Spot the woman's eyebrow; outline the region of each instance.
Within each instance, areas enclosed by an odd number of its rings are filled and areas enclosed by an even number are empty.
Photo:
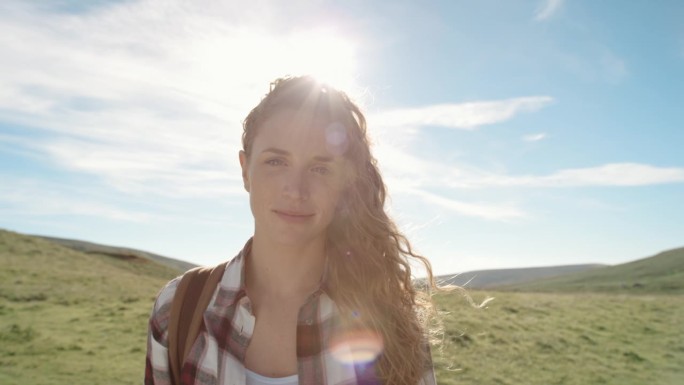
[[[314,159],[315,160],[319,162],[328,163],[333,161],[333,158],[329,156],[315,156]]]
[[[278,155],[287,156],[292,155],[288,151],[278,148],[274,147],[270,147],[265,149],[260,153],[268,153],[268,152],[277,154]],[[318,155],[313,157],[314,160],[318,162],[328,163],[333,162],[334,158],[332,156],[326,155]]]
[[[271,152],[280,155],[290,155],[290,153],[288,151],[281,149],[273,147],[270,147],[263,150],[262,153]]]

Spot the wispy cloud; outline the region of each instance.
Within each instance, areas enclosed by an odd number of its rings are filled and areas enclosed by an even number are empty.
[[[297,12],[276,2],[239,5],[220,2],[202,4],[148,0],[115,4],[79,14],[51,13],[15,2],[0,13],[0,121],[30,130],[30,136],[8,133],[0,134],[0,146],[37,157],[65,170],[95,176],[97,181],[126,194],[145,194],[173,198],[196,197],[215,198],[243,194],[236,155],[244,116],[267,90],[269,81],[288,72],[295,73],[306,71],[306,53],[327,44],[341,47],[339,56],[325,59],[343,62],[353,60],[353,48],[323,34],[308,37],[286,25],[285,18]],[[487,125],[506,122],[521,114],[538,111],[551,105],[555,98],[543,95],[423,106],[380,111],[369,116],[374,133],[385,134],[376,152],[388,180],[399,193],[409,194],[459,214],[494,220],[522,219],[527,213],[514,206],[497,203],[463,201],[431,192],[437,186],[482,188],[516,186],[545,187],[590,186],[631,186],[684,181],[684,170],[629,163],[609,164],[595,167],[561,170],[549,175],[499,175],[443,162],[439,163],[409,151],[411,137],[419,134],[424,126],[439,126],[461,130],[474,130]],[[44,213],[63,211],[130,221],[147,221],[149,217],[105,204],[69,201],[64,193],[31,208]],[[627,71],[625,63],[613,54],[602,57],[605,70],[619,80]],[[15,207],[29,207],[29,186],[22,192],[4,190],[2,200],[14,202]],[[546,20],[559,11],[563,1],[546,1],[537,14],[537,20]],[[522,137],[528,142],[545,139],[545,132]]]
[[[595,167],[562,170],[549,176],[540,178],[540,183],[552,186],[640,186],[658,184],[684,182],[684,168],[666,167],[658,167],[644,164],[630,163],[613,163]]]
[[[269,81],[288,72],[295,73],[306,70],[305,50],[317,51],[324,44],[340,47],[340,56],[326,58],[329,62],[353,60],[353,49],[322,33],[307,37],[297,30],[284,27],[281,5],[262,3],[239,7],[216,3],[200,5],[150,0],[116,4],[78,14],[51,13],[16,3],[0,16],[0,46],[5,54],[0,64],[0,120],[34,131],[29,140],[21,136],[4,135],[0,141],[28,152],[66,170],[89,174],[119,191],[134,194],[153,194],[172,197],[216,197],[243,193],[236,155],[240,145],[241,119],[266,91]],[[384,127],[392,127],[392,136],[397,139],[396,129],[415,132],[426,124],[471,130],[484,125],[503,122],[521,113],[535,111],[550,104],[554,99],[545,95],[500,100],[438,105],[381,112],[371,117],[375,133],[382,133]],[[405,151],[393,142],[378,151],[388,153],[386,165],[396,177],[421,175],[414,183],[427,184],[434,166],[411,156],[401,156]]]
[[[539,176],[526,175],[516,176],[489,174],[465,176],[451,181],[450,186],[462,188],[505,187],[580,187],[603,186],[641,186],[684,182],[684,168],[672,167],[658,167],[644,164],[632,163],[612,163],[599,166],[583,168],[566,169],[555,172],[549,175]]]
[[[72,223],[91,219],[133,224],[163,226],[173,223],[181,223],[185,225],[208,225],[243,229],[250,226],[251,222],[240,219],[236,214],[247,200],[246,193],[239,199],[229,200],[215,199],[203,192],[180,194],[170,193],[163,196],[151,196],[148,191],[122,191],[106,188],[94,181],[81,177],[64,176],[60,178],[34,179],[28,176],[0,173],[0,178],[3,182],[0,186],[0,218],[11,223],[13,218],[20,222],[30,218],[61,218],[51,224],[59,228],[65,218],[80,218]]]
[[[438,195],[425,190],[415,189],[406,189],[402,192],[417,196],[427,202],[461,215],[480,218],[490,220],[504,221],[524,218],[529,215],[522,210],[512,205],[504,205],[493,203],[471,202],[467,202]]]
[[[90,187],[68,188],[53,184],[2,176],[7,183],[0,187],[0,197],[3,203],[0,209],[0,215],[6,218],[12,216],[79,216],[103,218],[110,220],[129,222],[148,222],[161,219],[159,215],[142,212],[131,209],[123,209],[114,205],[104,203],[96,198],[92,200],[85,191],[92,191]]]
[[[546,138],[546,133],[537,133],[535,134],[531,134],[523,136],[523,140],[529,142],[534,142],[542,140]]]
[[[316,67],[335,69],[342,65],[353,70],[354,47],[324,27],[310,26],[314,31],[303,31],[287,25],[296,7],[264,2],[237,5],[231,2],[196,3],[145,0],[117,3],[76,13],[53,12],[21,2],[4,3],[0,19],[0,51],[4,53],[0,65],[0,122],[25,128],[23,134],[1,136],[0,142],[17,147],[64,169],[89,174],[123,192],[181,196],[221,196],[242,191],[237,160],[243,118],[267,91],[269,82],[280,75],[315,72]],[[319,54],[325,46],[336,48],[334,53]]]
[[[540,21],[548,20],[556,14],[562,7],[564,3],[564,0],[544,0],[538,7],[535,13],[535,20]]]
[[[549,105],[554,99],[548,96],[529,96],[502,100],[469,102],[456,104],[443,104],[414,108],[408,108],[385,111],[373,115],[373,121],[382,126],[406,126],[410,127],[421,126],[439,126],[457,129],[472,130],[484,125],[494,124],[506,121],[523,112],[534,112]]]
[[[432,189],[448,186],[450,181],[457,180],[472,174],[467,168],[461,169],[453,164],[428,160],[392,144],[383,143],[374,149],[374,154],[377,158],[382,169],[385,182],[394,197],[401,195],[415,197],[431,205],[458,215],[483,219],[489,221],[506,221],[524,218],[528,216],[525,211],[512,204],[502,204],[498,202],[488,202],[482,201],[474,202],[437,194],[431,192]]]

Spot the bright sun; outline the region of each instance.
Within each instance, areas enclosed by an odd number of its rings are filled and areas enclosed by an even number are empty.
[[[194,39],[184,46],[182,52],[183,64],[187,66],[187,73],[174,79],[175,84],[189,94],[202,96],[204,100],[217,101],[215,113],[221,114],[226,110],[225,105],[234,104],[236,111],[243,111],[248,108],[268,90],[268,84],[275,79],[288,75],[310,75],[345,92],[354,99],[360,98],[363,92],[357,83],[357,69],[356,48],[351,39],[328,29],[314,29],[288,32],[281,34],[272,31],[255,28],[246,28],[242,30],[225,33],[212,32]]]
[[[295,33],[286,39],[280,59],[283,59],[282,66],[289,74],[296,75],[311,74],[321,81],[347,92],[353,92],[356,86],[356,69],[355,48],[351,41],[333,33],[317,31],[310,31],[303,33]]]

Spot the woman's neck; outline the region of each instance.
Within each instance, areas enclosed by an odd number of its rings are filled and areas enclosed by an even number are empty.
[[[304,297],[309,295],[318,287],[323,273],[326,257],[324,240],[297,245],[284,245],[274,243],[265,237],[260,237],[256,233],[252,242],[251,251],[246,263],[246,285],[250,297],[254,295],[282,296],[287,297]]]

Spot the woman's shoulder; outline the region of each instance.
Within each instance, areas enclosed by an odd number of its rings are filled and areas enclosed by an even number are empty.
[[[161,289],[156,298],[150,319],[150,322],[155,325],[158,330],[163,331],[167,330],[171,307],[178,285],[182,277],[182,275],[171,280]]]
[[[167,330],[172,307],[180,282],[188,273],[200,271],[210,271],[213,269],[220,268],[227,269],[226,264],[230,264],[232,261],[225,262],[213,267],[200,267],[193,269],[187,271],[168,282],[159,292],[155,300],[150,320],[153,325],[161,332],[163,332]],[[197,272],[194,276],[198,276]],[[209,276],[205,273],[205,277]]]

